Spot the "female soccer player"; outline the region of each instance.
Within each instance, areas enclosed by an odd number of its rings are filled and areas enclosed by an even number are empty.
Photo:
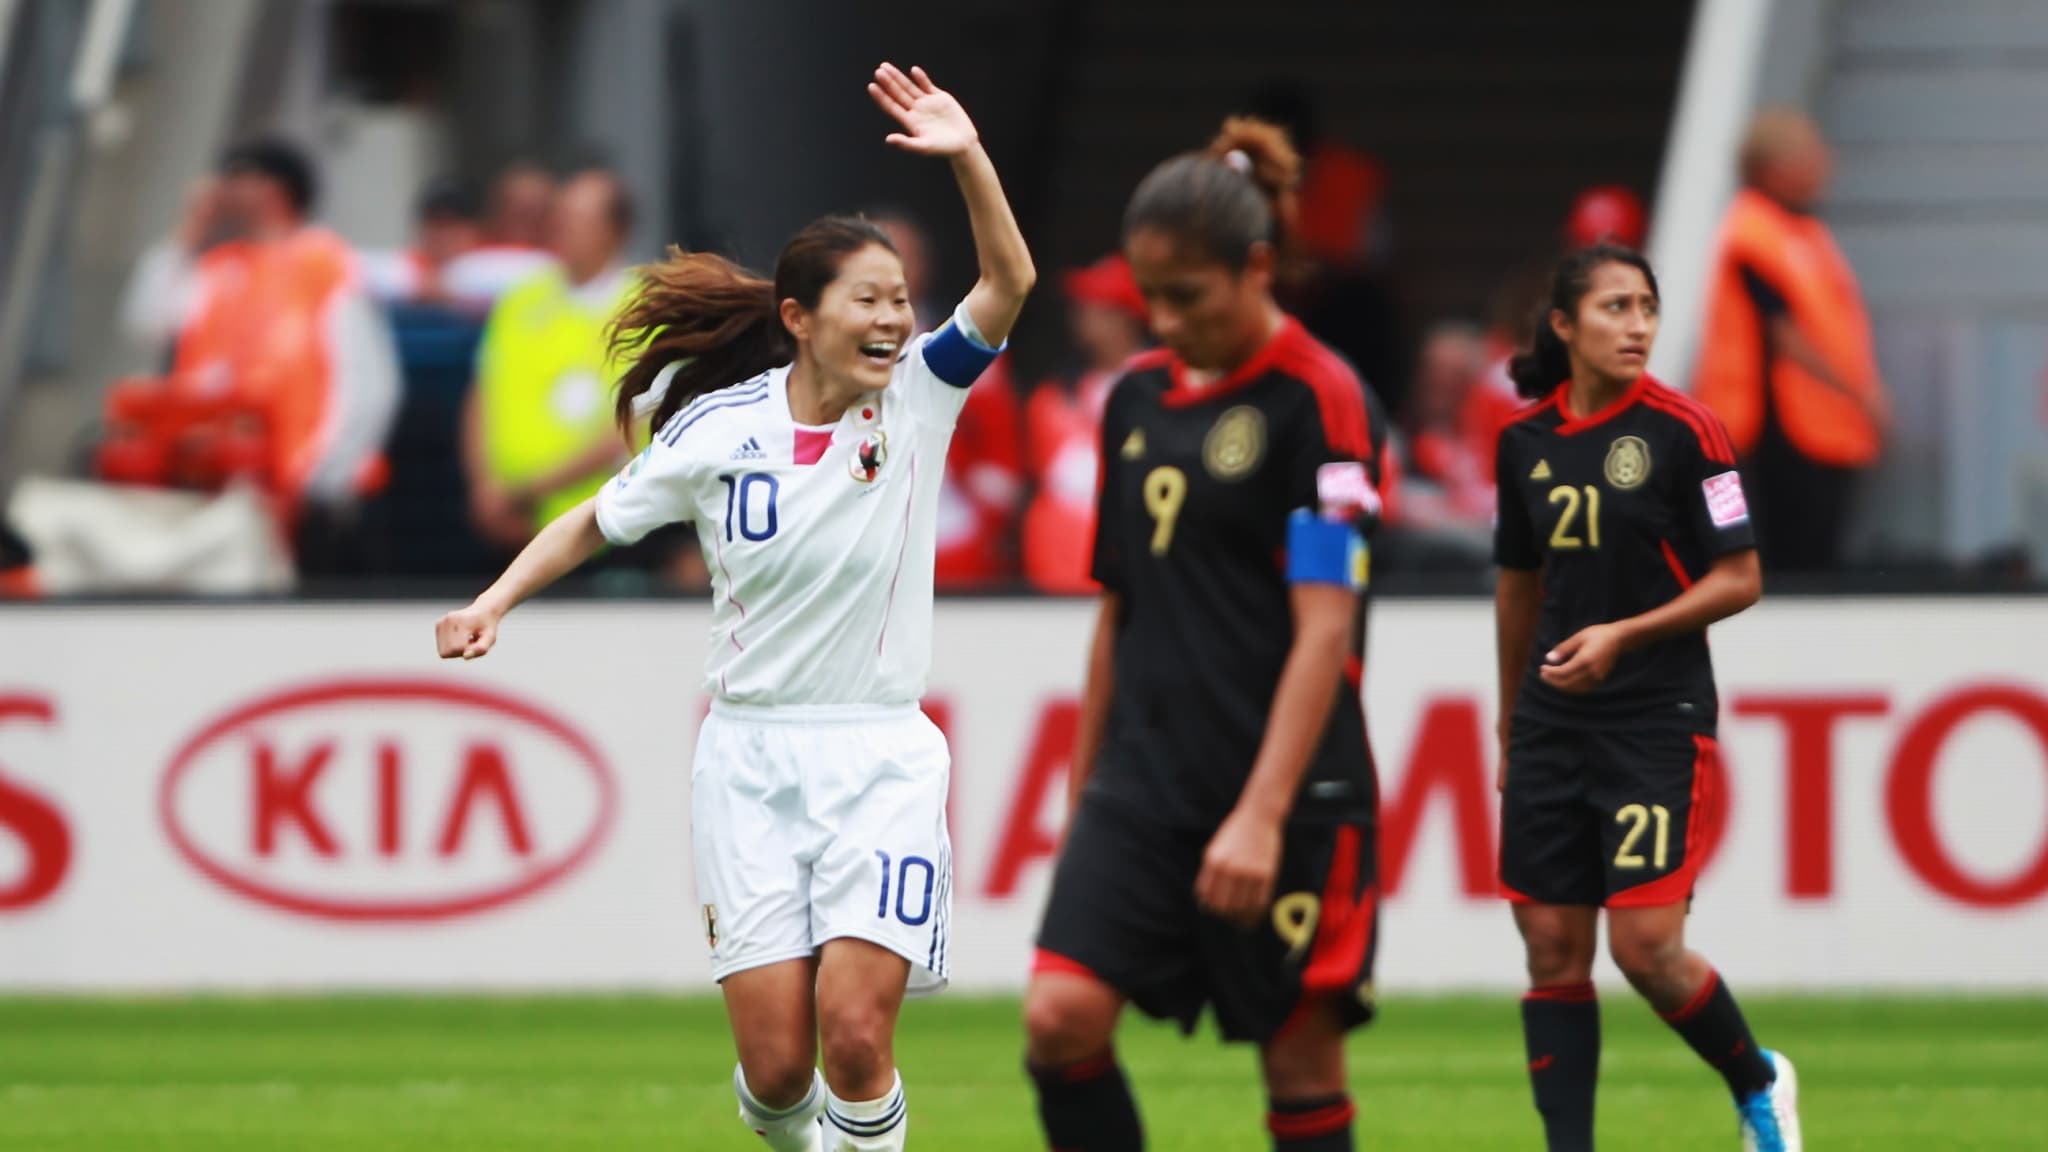
[[[1166,160],[1141,182],[1124,215],[1124,247],[1165,348],[1134,358],[1104,410],[1094,575],[1103,587],[1071,779],[1076,808],[1055,876],[1025,1008],[1030,1068],[1049,1145],[1074,1152],[1124,1152],[1142,1147],[1140,1119],[1110,1044],[1123,1005],[1191,1026],[1212,1005],[1225,1038],[1260,1045],[1275,1148],[1295,1152],[1349,1149],[1353,1109],[1346,1093],[1343,1034],[1370,1018],[1376,905],[1375,786],[1359,693],[1365,531],[1374,517],[1384,434],[1358,376],[1274,303],[1271,285],[1300,162],[1277,127],[1233,119],[1208,149]]]
[[[1745,1149],[1799,1150],[1794,1069],[1782,1056],[1759,1048],[1727,986],[1703,957],[1686,949],[1683,931],[1717,777],[1717,700],[1705,629],[1757,602],[1762,578],[1729,436],[1713,413],[1644,374],[1659,320],[1659,290],[1648,262],[1633,250],[1602,244],[1571,254],[1558,266],[1532,348],[1510,367],[1518,392],[1534,401],[1505,429],[1498,444],[1497,623],[1504,777],[1501,880],[1525,944],[1532,989],[1522,1004],[1530,1074],[1551,1152],[1592,1149],[1600,1019],[1592,979],[1598,910],[1607,908],[1611,955],[1626,977],[1734,1091]]]
[[[906,987],[932,991],[946,982],[952,859],[945,817],[950,760],[943,738],[918,709],[929,665],[936,507],[942,463],[969,386],[998,353],[1035,278],[1031,260],[971,119],[921,70],[882,65],[868,91],[903,127],[888,143],[950,162],[969,211],[981,276],[939,331],[915,341],[901,262],[882,232],[861,219],[829,218],[808,225],[783,249],[772,285],[714,256],[678,254],[646,271],[650,286],[616,323],[617,346],[645,350],[621,382],[620,421],[651,411],[655,433],[648,449],[594,497],[550,524],[476,602],[438,622],[441,656],[475,658],[491,650],[504,613],[611,542],[629,545],[664,523],[693,520],[714,577],[714,642],[706,673],[713,708],[699,735],[692,777],[696,885],[740,1060],[734,1077],[743,1119],[777,1151],[902,1149],[905,1103],[893,1056],[893,1030]]]

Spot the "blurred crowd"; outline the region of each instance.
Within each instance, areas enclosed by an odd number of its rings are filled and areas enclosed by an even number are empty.
[[[359,250],[318,224],[319,172],[304,151],[278,139],[239,144],[192,195],[178,229],[140,257],[121,311],[123,330],[161,353],[161,371],[118,382],[109,392],[91,469],[106,484],[193,491],[257,490],[302,583],[435,580],[488,575],[555,515],[591,494],[627,458],[609,397],[620,366],[608,346],[607,323],[634,290],[633,198],[617,174],[598,168],[560,175],[518,164],[481,190],[442,180],[418,194],[411,245],[400,251]],[[1307,160],[1281,296],[1314,333],[1356,363],[1395,415],[1387,543],[1395,568],[1483,570],[1489,557],[1497,432],[1520,405],[1504,367],[1544,314],[1548,266],[1568,247],[1606,240],[1641,247],[1649,224],[1641,196],[1625,186],[1587,187],[1531,262],[1502,278],[1488,316],[1434,319],[1411,354],[1401,350],[1386,269],[1385,175],[1371,156],[1320,136],[1305,106],[1275,88],[1254,109],[1291,129]],[[1721,235],[1694,389],[1727,421],[1755,491],[1767,565],[1823,572],[1841,564],[1841,531],[1857,476],[1878,457],[1888,417],[1854,275],[1812,210],[1830,174],[1827,146],[1804,117],[1774,110],[1757,118],[1738,158],[1743,183]],[[957,431],[940,510],[938,576],[942,588],[1087,593],[1100,411],[1123,363],[1148,345],[1147,305],[1121,256],[1110,252],[1057,278],[1065,329],[1059,368],[1027,381],[1007,355],[973,391]],[[704,586],[703,563],[686,529],[598,564],[589,578],[640,590]],[[919,224],[901,213],[878,214],[899,247],[920,321],[944,317]],[[0,595],[34,588],[26,543],[0,534]]]

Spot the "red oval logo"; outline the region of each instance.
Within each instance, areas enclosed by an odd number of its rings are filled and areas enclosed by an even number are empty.
[[[494,692],[432,680],[344,680],[294,689],[245,705],[210,723],[176,753],[159,786],[160,817],[177,852],[202,875],[245,898],[300,915],[350,921],[421,921],[472,915],[531,895],[557,882],[585,863],[611,830],[616,804],[615,778],[592,742],[562,721],[521,700]]]

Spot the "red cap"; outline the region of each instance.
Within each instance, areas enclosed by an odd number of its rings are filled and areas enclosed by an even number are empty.
[[[1121,254],[1111,253],[1086,267],[1066,271],[1063,276],[1063,287],[1069,298],[1076,302],[1098,304],[1121,310],[1141,321],[1149,320],[1149,309],[1126,260]]]
[[[1587,188],[1574,201],[1565,224],[1566,239],[1573,248],[1587,247],[1604,241],[1636,248],[1642,247],[1646,231],[1646,212],[1640,199],[1628,188],[1614,184]]]

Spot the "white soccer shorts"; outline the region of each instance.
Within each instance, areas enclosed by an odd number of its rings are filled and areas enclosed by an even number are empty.
[[[855,938],[873,942],[911,961],[910,994],[937,992],[948,982],[952,859],[946,816],[951,758],[943,735],[915,705],[896,708],[745,707],[716,701],[699,734],[692,772],[692,827],[696,882],[717,981],[748,969],[811,955],[831,939]]]

